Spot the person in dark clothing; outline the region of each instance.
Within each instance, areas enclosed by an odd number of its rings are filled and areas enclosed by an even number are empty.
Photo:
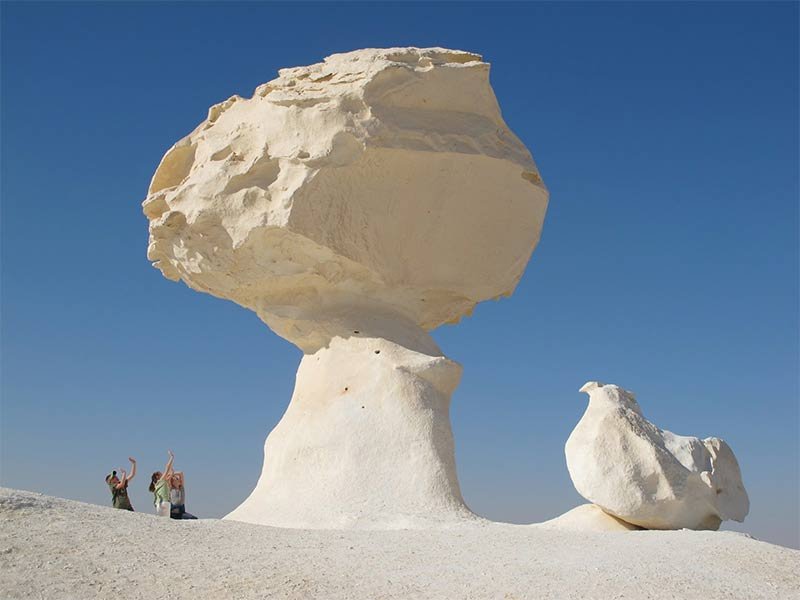
[[[105,480],[112,495],[112,504],[114,508],[132,511],[134,511],[129,499],[127,491],[129,482],[135,477],[136,471],[136,462],[134,458],[128,457],[131,464],[131,471],[129,475],[123,470],[121,473],[122,477],[117,477],[117,472],[113,471],[107,476]]]
[[[171,511],[170,516],[174,519],[196,519],[196,517],[185,510],[185,497],[184,476],[183,472],[174,472],[170,482],[170,493]]]

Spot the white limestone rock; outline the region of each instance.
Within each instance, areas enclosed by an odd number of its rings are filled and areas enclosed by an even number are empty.
[[[183,281],[194,289],[229,299],[256,312],[274,331],[308,352],[315,352],[333,337],[350,331],[352,323],[341,324],[340,313],[357,304],[366,308],[397,312],[426,330],[461,319],[479,302],[512,293],[538,241],[549,197],[530,153],[504,122],[489,82],[489,67],[478,54],[437,48],[365,49],[331,56],[316,65],[281,70],[278,78],[258,87],[251,99],[234,96],[210,108],[207,119],[166,153],[153,178],[143,209],[151,224],[148,256],[167,278]]]
[[[225,518],[284,527],[328,529],[394,529],[431,527],[475,518],[463,503],[457,478],[449,413],[450,396],[461,378],[461,366],[441,356],[434,357],[382,339],[355,337],[334,339],[329,346],[303,358],[297,374],[295,391],[286,413],[265,442],[263,472],[251,497]]]
[[[438,48],[367,49],[333,56],[316,65],[281,70],[277,79],[258,87],[250,100],[235,96],[209,109],[208,118],[167,152],[155,173],[143,209],[150,222],[149,260],[168,278],[249,308],[277,333],[304,351],[290,408],[266,441],[263,473],[252,495],[228,518],[280,526],[326,528],[349,527],[384,528],[426,526],[473,518],[459,494],[449,419],[449,398],[460,377],[460,366],[445,358],[427,331],[470,313],[477,302],[512,293],[539,239],[549,196],[529,152],[505,124],[488,80],[489,66],[476,54]]]
[[[583,532],[587,531],[602,532],[624,532],[642,529],[605,512],[598,506],[594,504],[582,504],[555,518],[532,526],[567,531],[578,531]]]
[[[587,410],[567,441],[565,449],[569,473],[578,492],[606,512],[634,525],[649,529],[717,529],[723,520],[743,521],[749,510],[749,500],[743,485],[738,464],[729,446],[719,438],[701,439],[677,435],[660,429],[645,419],[633,394],[615,385],[589,382],[579,390],[588,393],[590,398]]]

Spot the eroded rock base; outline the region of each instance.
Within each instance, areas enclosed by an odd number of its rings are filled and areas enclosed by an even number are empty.
[[[266,440],[263,471],[254,492],[225,519],[282,527],[391,529],[444,526],[476,518],[464,504],[457,479],[449,414],[450,395],[460,380],[461,366],[445,357],[414,350],[382,338],[363,336],[360,332],[346,338],[337,337],[316,353],[304,355],[298,370],[293,398],[284,416]],[[436,346],[429,337],[428,351]]]

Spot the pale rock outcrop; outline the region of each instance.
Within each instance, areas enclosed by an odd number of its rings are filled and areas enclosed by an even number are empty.
[[[265,446],[265,460],[261,477],[253,493],[227,518],[254,523],[270,523],[300,528],[401,528],[436,525],[444,521],[473,517],[463,503],[457,479],[449,414],[450,396],[461,378],[461,366],[441,356],[431,356],[379,338],[335,338],[328,347],[302,358],[291,403],[277,427],[269,434]]]
[[[489,67],[477,54],[441,49],[398,48],[359,51],[329,56],[322,64],[281,70],[278,78],[258,87],[250,100],[235,96],[209,110],[208,118],[167,152],[154,175],[144,207],[151,224],[148,256],[167,278],[181,280],[194,289],[227,298],[255,311],[274,331],[311,353],[337,335],[348,335],[352,324],[345,314],[356,304],[401,313],[426,331],[469,314],[477,302],[512,293],[538,240],[547,204],[547,193],[529,152],[503,121],[489,82]]]
[[[143,209],[151,224],[148,256],[166,277],[249,308],[277,333],[305,351],[294,395],[286,414],[266,442],[264,470],[253,495],[229,517],[267,524],[312,527],[395,527],[452,520],[469,514],[458,490],[448,413],[450,393],[457,383],[461,367],[446,359],[427,331],[470,314],[476,303],[513,292],[539,238],[549,196],[530,153],[504,122],[489,82],[489,66],[476,54],[438,48],[392,48],[336,54],[315,65],[281,70],[278,78],[258,87],[251,99],[234,96],[210,109],[206,120],[168,151],[155,173]]]
[[[723,520],[743,521],[749,510],[749,500],[743,485],[739,466],[729,446],[722,439],[680,436],[660,429],[645,419],[633,394],[615,385],[589,382],[579,390],[588,393],[590,398],[588,408],[567,441],[565,450],[569,473],[578,492],[608,513],[628,522],[647,529],[717,529]]]

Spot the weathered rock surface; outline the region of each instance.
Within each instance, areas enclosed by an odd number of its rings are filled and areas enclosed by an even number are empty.
[[[449,414],[450,396],[461,378],[461,366],[445,357],[425,355],[381,338],[335,338],[328,347],[302,359],[292,400],[284,416],[266,440],[264,465],[260,480],[249,498],[226,518],[241,521],[299,528],[366,528],[397,529],[435,526],[476,517],[464,506],[457,479]]]
[[[580,389],[591,396],[587,410],[567,441],[565,450],[569,473],[578,492],[607,512],[625,521],[647,529],[717,529],[723,520],[743,521],[749,510],[749,500],[743,485],[738,464],[729,446],[719,438],[701,439],[677,435],[660,429],[645,419],[632,393],[617,386],[590,381]]]
[[[208,118],[167,152],[155,173],[143,208],[150,222],[149,258],[166,277],[254,310],[269,327],[304,351],[293,399],[281,422],[267,439],[263,472],[255,491],[229,518],[259,523],[298,527],[414,527],[471,518],[458,488],[449,418],[449,398],[460,377],[460,366],[445,358],[427,331],[470,313],[477,302],[512,293],[538,241],[549,197],[529,152],[503,121],[488,78],[490,67],[475,54],[438,48],[364,49],[328,57],[322,64],[281,70],[277,79],[258,87],[250,100],[235,96],[209,110]]]
[[[156,171],[143,207],[150,222],[149,257],[165,276],[254,310],[275,332],[311,353],[337,335],[346,335],[355,324],[341,314],[358,305],[362,312],[397,312],[426,331],[469,314],[477,302],[512,293],[539,238],[548,195],[529,152],[505,124],[489,82],[489,65],[475,54],[438,48],[366,49],[328,57],[322,64],[281,70],[278,78],[258,87],[250,100],[235,96],[210,108],[207,119],[169,150]]]

